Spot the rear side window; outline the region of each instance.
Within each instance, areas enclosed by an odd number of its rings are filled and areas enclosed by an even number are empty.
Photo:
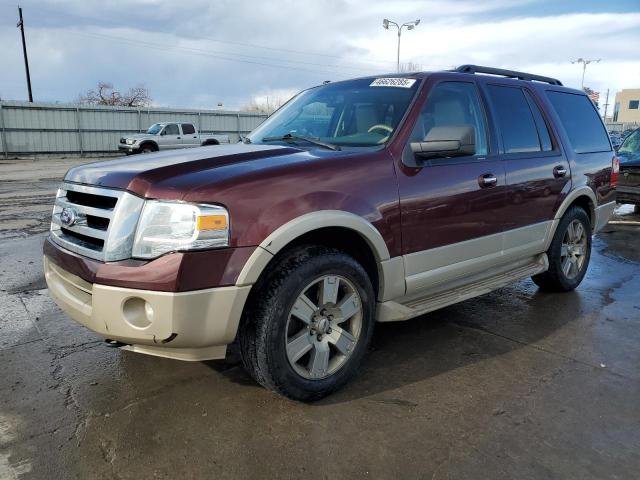
[[[183,134],[191,134],[195,133],[195,129],[193,125],[191,124],[182,124],[182,130]]]
[[[520,88],[488,85],[489,95],[493,104],[502,136],[505,153],[540,152],[541,148],[536,125],[528,102]]]
[[[585,95],[548,91],[548,96],[562,123],[575,152],[583,153],[611,151],[608,135],[591,100]]]

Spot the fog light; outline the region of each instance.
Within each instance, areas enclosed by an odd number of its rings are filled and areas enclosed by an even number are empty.
[[[134,328],[143,329],[148,327],[153,321],[154,311],[151,305],[143,299],[138,297],[133,297],[127,299],[123,304],[122,310],[125,321]]]

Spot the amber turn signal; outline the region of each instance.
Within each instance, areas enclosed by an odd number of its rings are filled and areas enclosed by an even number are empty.
[[[204,216],[197,216],[197,230],[201,231],[214,230],[222,230],[226,229],[227,225],[227,217],[224,215],[208,215]]]

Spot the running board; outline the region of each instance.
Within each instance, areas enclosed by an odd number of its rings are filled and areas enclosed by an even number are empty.
[[[548,270],[548,259],[545,252],[533,258],[531,262],[489,277],[441,292],[411,299],[378,303],[377,321],[381,322],[402,321],[487,293],[520,280]]]

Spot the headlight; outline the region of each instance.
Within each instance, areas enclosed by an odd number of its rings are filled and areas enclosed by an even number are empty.
[[[132,256],[138,258],[155,258],[168,252],[202,249],[217,247],[224,247],[229,245],[229,217],[226,209],[219,206],[160,201],[151,200],[146,201],[136,230]]]
[[[127,139],[125,140],[127,145],[132,145],[136,143],[136,140],[134,139]]]

